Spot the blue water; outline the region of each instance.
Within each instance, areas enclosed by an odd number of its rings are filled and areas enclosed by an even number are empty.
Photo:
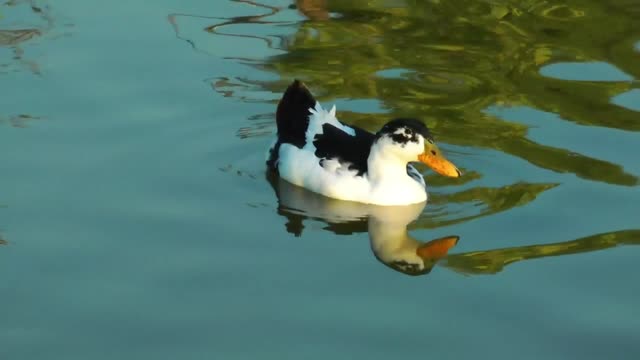
[[[357,2],[349,6],[330,1],[316,13],[304,15],[304,2],[264,1],[272,10],[240,1],[14,1],[0,4],[0,32],[0,54],[0,240],[0,359],[12,359],[376,359],[415,357],[522,359],[635,359],[640,357],[640,286],[635,271],[640,254],[639,125],[638,91],[640,30],[632,20],[638,6],[618,2],[614,10],[596,2],[572,3],[594,21],[627,12],[630,18],[617,18],[626,28],[580,24],[612,38],[611,53],[566,36],[566,52],[539,50],[536,62],[528,55],[509,57],[515,71],[467,69],[458,59],[498,59],[509,40],[497,46],[473,33],[506,34],[492,22],[475,24],[458,43],[421,48],[421,28],[411,29],[408,47],[422,60],[406,64],[389,49],[384,36],[396,36],[384,14],[392,10],[398,19],[430,25],[432,12],[444,29],[456,21],[441,4],[414,15],[404,1]],[[459,243],[424,276],[408,276],[385,265],[373,255],[365,219],[352,222],[347,233],[332,230],[328,218],[286,208],[264,175],[264,153],[275,131],[274,104],[292,77],[301,77],[326,105],[337,103],[339,117],[373,130],[385,119],[399,114],[424,115],[449,157],[468,174],[458,182],[430,176],[432,201],[409,227],[411,236],[426,241],[448,235],[460,236]],[[500,16],[506,8],[543,12],[544,4],[518,5],[504,1],[477,10]],[[547,43],[514,17],[501,17],[529,31],[532,47]],[[298,213],[305,228],[296,237],[288,226]],[[272,13],[258,21],[240,21],[237,17]],[[233,18],[236,22],[210,32],[206,28]],[[459,8],[475,8],[471,2],[457,1]],[[334,53],[339,62],[324,61]]]

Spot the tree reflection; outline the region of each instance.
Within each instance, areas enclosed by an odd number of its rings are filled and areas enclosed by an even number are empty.
[[[519,261],[536,259],[546,257],[568,255],[601,250],[624,245],[640,245],[640,229],[634,229],[604,233],[564,242],[497,249],[449,255],[444,263],[446,267],[455,271],[466,274],[495,274],[502,271],[506,266]]]
[[[593,0],[568,0],[561,3],[537,0],[367,1],[298,1],[294,5],[307,21],[285,22],[281,14],[289,8],[265,7],[262,15],[210,20],[211,24],[197,30],[215,36],[246,37],[239,24],[259,24],[261,30],[249,35],[258,38],[277,54],[236,60],[276,76],[275,80],[264,81],[228,74],[210,81],[213,88],[223,96],[249,101],[275,103],[293,78],[299,78],[312,87],[319,100],[329,105],[337,99],[371,99],[379,104],[378,112],[339,111],[339,119],[374,132],[393,117],[413,117],[423,119],[435,133],[439,142],[457,145],[467,149],[490,149],[519,158],[538,168],[561,174],[567,173],[591,181],[621,186],[638,187],[640,179],[618,164],[578,152],[570,145],[552,146],[530,139],[528,123],[506,120],[487,111],[493,107],[524,106],[556,114],[570,125],[596,126],[634,132],[640,131],[637,111],[611,103],[613,96],[639,88],[640,66],[635,48],[640,32],[640,3],[626,0],[604,2]],[[464,178],[444,184],[430,177],[427,181],[433,189],[428,209],[411,224],[409,228],[436,228],[502,212],[531,202],[539,195],[558,186],[557,182],[513,182],[500,186],[474,186],[473,182],[484,175],[479,168],[467,168]],[[606,62],[628,75],[634,81],[576,81],[542,76],[540,69],[555,62]],[[275,122],[271,114],[254,115],[237,133],[243,140],[275,132]],[[300,233],[308,214],[279,209],[280,213],[288,218],[287,227],[290,232]],[[366,222],[328,222],[326,229],[338,233],[366,230]],[[175,29],[196,48],[206,48],[208,38]],[[452,184],[463,185],[444,190],[439,187]],[[588,249],[601,249],[593,241]]]
[[[406,116],[424,119],[437,133],[440,141],[458,145],[494,149],[523,159],[538,167],[561,173],[571,173],[588,180],[627,186],[639,185],[638,177],[627,172],[619,165],[577,153],[569,148],[550,147],[527,138],[528,126],[504,120],[486,113],[488,106],[527,106],[556,114],[573,123],[639,131],[638,112],[610,103],[613,96],[637,87],[638,82],[580,82],[544,77],[538,72],[542,65],[564,61],[607,61],[636,79],[640,73],[633,42],[640,33],[637,20],[640,16],[640,5],[626,1],[601,2],[593,0],[558,4],[545,1],[475,0],[433,1],[406,1],[403,6],[393,6],[384,1],[297,1],[296,6],[311,20],[298,23],[296,32],[280,43],[284,53],[264,59],[247,59],[254,66],[280,75],[281,80],[264,82],[228,79],[218,88],[229,96],[240,90],[244,99],[251,99],[251,93],[263,95],[265,89],[279,95],[291,78],[300,78],[314,88],[320,100],[337,99],[377,99],[386,113],[380,114],[357,114],[341,112],[341,119],[373,131],[392,117]],[[220,32],[225,27],[225,36],[234,36],[234,26],[244,21],[255,22],[256,16],[235,18],[207,28]],[[267,20],[276,10],[272,7],[258,20],[265,24],[274,24]],[[314,16],[318,13],[337,13],[336,17]],[[385,76],[387,70],[397,70],[401,75]],[[265,37],[253,34],[267,41],[276,35]],[[228,90],[230,83],[237,88]]]
[[[448,194],[430,194],[428,212],[416,221],[412,228],[436,228],[456,224],[505,211],[532,202],[540,194],[555,187],[558,184],[544,183],[515,183],[510,185],[498,187],[475,187],[465,190]],[[473,207],[477,213],[469,215],[462,211],[454,212],[446,210],[449,203],[466,208]]]

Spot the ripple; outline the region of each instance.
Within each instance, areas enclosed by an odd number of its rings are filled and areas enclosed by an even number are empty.
[[[632,159],[619,155],[621,149],[632,149],[636,141],[635,134],[614,129],[599,127],[577,125],[553,113],[544,112],[533,108],[523,107],[494,107],[487,108],[488,113],[505,120],[520,123],[528,127],[527,140],[520,142],[515,150],[525,159],[538,166],[560,173],[572,173],[580,178],[626,186],[636,186],[640,181],[633,173],[628,172],[627,168],[633,167],[635,163]],[[537,149],[525,150],[534,144]],[[548,156],[554,154],[553,159]]]
[[[574,9],[566,5],[555,5],[546,9],[541,12],[541,16],[551,19],[555,20],[566,21],[572,20],[576,18],[584,17],[586,13],[582,10]]]
[[[385,108],[383,103],[377,99],[337,99],[331,103],[336,105],[337,110],[341,111],[345,110],[358,113],[382,114],[389,112]],[[331,106],[328,102],[326,106]]]
[[[26,70],[36,75],[41,75],[41,71],[32,49],[40,46],[42,38],[54,38],[58,35],[55,30],[59,22],[53,17],[50,6],[44,2],[37,6],[35,1],[11,1],[0,4],[0,43],[0,74],[19,72]]]
[[[537,259],[543,257],[569,255],[602,250],[627,245],[640,245],[639,237],[640,229],[629,229],[598,234],[573,240],[558,243],[540,244],[465,253],[457,254],[448,256],[444,265],[452,270],[469,275],[482,275],[496,274],[502,271],[506,266],[519,261]]]
[[[616,67],[606,62],[562,62],[544,66],[540,70],[540,74],[546,77],[572,81],[585,81],[608,82],[613,82],[632,81],[633,77],[625,73]]]
[[[391,68],[387,69],[381,70],[375,73],[375,76],[382,78],[395,79],[400,79],[411,73],[411,71],[407,69],[401,68]]]
[[[16,114],[14,115],[10,115],[6,116],[0,115],[0,124],[4,123],[8,123],[11,127],[23,128],[27,127],[28,123],[34,120],[40,120],[40,117],[26,114]]]
[[[629,91],[628,91],[618,95],[612,98],[611,102],[614,104],[631,110],[640,112],[640,89],[634,89]]]
[[[247,15],[231,17],[223,17],[197,14],[175,13],[168,14],[167,19],[174,31],[176,37],[188,43],[195,51],[213,55],[218,55],[224,48],[224,58],[233,59],[247,59],[255,55],[257,51],[261,51],[260,58],[282,54],[286,45],[285,36],[257,35],[264,32],[256,29],[264,29],[271,26],[275,27],[269,33],[276,32],[275,26],[289,24],[296,19],[291,17],[290,12],[283,13],[281,8],[250,1],[237,1],[251,5],[264,11],[264,13],[256,15]],[[230,53],[229,49],[236,49]]]

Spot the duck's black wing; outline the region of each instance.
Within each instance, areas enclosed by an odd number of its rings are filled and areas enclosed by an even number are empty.
[[[368,171],[367,162],[374,139],[375,135],[367,131],[357,127],[349,126],[355,131],[355,135],[351,135],[336,127],[330,124],[323,124],[323,133],[316,135],[313,143],[316,149],[315,156],[321,159],[336,159],[343,163],[349,163],[349,170],[356,170],[360,177]]]
[[[310,114],[309,110],[314,108],[316,103],[315,99],[306,86],[300,80],[295,80],[286,90],[278,105],[276,115],[276,119],[278,134],[278,141],[282,143],[289,143],[301,149],[305,144],[305,135],[308,127]]]
[[[306,139],[306,133],[309,123],[310,109],[315,107],[316,101],[314,97],[303,83],[296,79],[287,89],[279,102],[276,113],[277,133],[277,140],[269,150],[268,157],[266,162],[267,166],[271,171],[278,172],[279,149],[283,143],[294,145],[299,148],[305,147]]]

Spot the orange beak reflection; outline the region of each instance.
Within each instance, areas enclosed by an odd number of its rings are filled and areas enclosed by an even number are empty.
[[[426,260],[436,260],[441,258],[447,255],[448,251],[456,245],[459,239],[459,236],[449,236],[430,241],[418,247],[416,251],[417,255]]]
[[[460,177],[462,174],[460,170],[458,170],[456,166],[445,158],[435,144],[428,143],[425,147],[425,152],[419,155],[418,158],[419,161],[427,165],[439,174],[450,177]]]

